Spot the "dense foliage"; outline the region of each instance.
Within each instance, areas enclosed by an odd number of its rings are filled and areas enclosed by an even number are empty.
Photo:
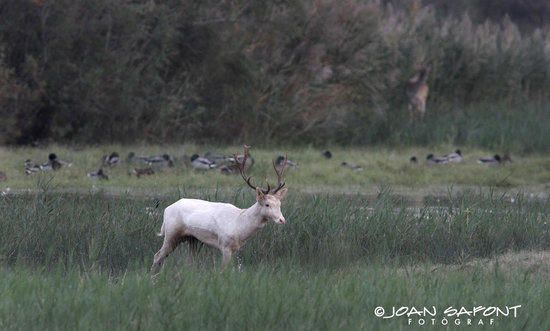
[[[25,144],[41,140],[88,143],[147,141],[151,142],[212,141],[232,142],[243,139],[259,142],[368,144],[409,142],[423,144],[439,141],[463,143],[479,133],[479,127],[497,131],[489,146],[503,136],[514,136],[519,130],[505,131],[530,116],[522,132],[546,132],[549,110],[542,105],[550,98],[550,31],[544,20],[549,8],[538,7],[531,1],[508,0],[498,6],[492,1],[468,2],[469,7],[444,5],[441,1],[319,1],[299,0],[264,2],[238,0],[229,2],[210,1],[28,0],[0,0],[0,143]],[[432,64],[427,126],[410,125],[406,112],[405,83],[423,64]],[[544,139],[540,145],[525,147],[529,150],[549,149]],[[443,134],[432,134],[433,125],[442,125]],[[493,124],[496,117],[502,117],[504,122]],[[488,103],[498,103],[488,110]]]

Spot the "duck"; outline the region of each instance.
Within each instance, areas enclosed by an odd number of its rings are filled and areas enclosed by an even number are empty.
[[[506,154],[502,157],[498,154],[493,155],[495,156],[489,157],[483,157],[478,160],[478,163],[482,164],[491,165],[498,165],[503,164],[506,162],[513,162],[508,154]]]
[[[135,174],[137,178],[140,178],[142,176],[147,176],[152,175],[156,172],[150,167],[146,167],[148,168],[134,168],[130,174]]]
[[[355,164],[346,162],[345,161],[341,163],[341,166],[344,167],[348,168],[354,171],[362,171],[363,169],[363,167]]]
[[[108,167],[114,166],[118,164],[120,160],[119,155],[117,152],[113,152],[109,155],[104,155],[102,159],[102,162],[104,166],[110,166]]]
[[[162,154],[164,155],[150,157],[147,159],[149,166],[162,167],[173,167],[174,163],[171,157],[167,154]]]
[[[5,172],[1,171],[0,172],[0,181],[7,181],[7,176]]]
[[[224,165],[219,168],[221,173],[225,175],[227,175],[238,174],[239,172],[238,168],[236,164],[231,164],[233,165]]]
[[[209,170],[215,168],[216,168],[216,163],[204,157],[201,157],[197,154],[195,154],[191,156],[191,165],[194,169],[199,170]]]
[[[502,163],[508,162],[512,163],[513,162],[509,154],[504,154],[501,160]]]
[[[326,151],[322,152],[322,155],[327,159],[333,158],[332,157],[332,153],[328,150],[324,150]]]
[[[134,152],[130,152],[127,156],[126,162],[127,161],[128,163],[147,164],[148,162],[148,158],[147,156],[139,155],[135,155],[135,153]]]
[[[448,154],[444,156],[450,164],[451,163],[459,163],[463,161],[463,157],[460,150],[456,148],[455,152],[451,153]]]
[[[242,163],[244,159],[244,155],[235,155],[237,156],[229,157],[225,157],[225,162],[227,162],[227,164],[225,164],[220,167],[219,168],[221,173],[227,175],[236,174],[240,173],[239,168],[237,162],[241,162]],[[253,158],[249,155],[246,160],[244,170],[247,171],[253,166],[255,162],[254,158]]]
[[[281,156],[278,156],[275,162],[275,168],[279,171],[281,170],[284,164],[285,160],[285,156],[279,155]],[[287,158],[286,161],[285,170],[290,168],[291,169],[295,169],[299,168],[298,164],[297,163],[292,161]]]
[[[58,158],[56,154],[52,153],[50,153],[48,157],[50,161],[54,160],[62,166],[69,167],[71,167],[72,166],[72,162],[62,160]]]
[[[60,169],[63,165],[62,163],[69,164],[68,163],[63,161],[63,163],[60,160],[58,160],[57,155],[53,153],[50,153],[48,157],[48,162],[43,164],[39,166],[41,171],[49,171],[53,170],[56,171]]]
[[[29,159],[28,158],[25,162],[25,174],[27,175],[31,175],[35,173],[37,173],[41,171],[41,169],[39,165],[37,165]]]
[[[243,170],[248,171],[254,165],[255,161],[253,157],[249,154],[246,160],[244,167],[245,169]],[[241,155],[237,155],[234,157],[232,157],[230,158],[231,164],[236,164],[236,162],[238,162],[242,163],[244,159],[244,155],[242,153]]]
[[[426,162],[429,164],[446,164],[448,163],[448,159],[445,157],[437,157],[432,154],[428,154],[426,158]]]
[[[409,162],[413,164],[417,164],[418,162],[417,158],[416,156],[412,156],[411,158],[410,156]]]
[[[107,180],[109,179],[107,175],[103,172],[102,168],[101,168],[96,171],[91,172],[87,173],[87,177],[88,177],[95,180]]]
[[[234,163],[234,157],[220,154],[209,151],[204,154],[204,158],[208,159],[209,160],[218,165],[229,165],[233,163]]]
[[[496,165],[500,164],[502,160],[499,154],[496,154],[492,157],[483,157],[478,160],[478,163],[483,164],[492,165]]]

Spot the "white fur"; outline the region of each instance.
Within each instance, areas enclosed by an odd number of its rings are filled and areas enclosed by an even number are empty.
[[[242,247],[246,241],[269,221],[281,224],[285,224],[285,219],[280,210],[281,200],[288,191],[284,188],[275,194],[264,194],[260,190],[256,191],[256,203],[247,209],[241,209],[227,203],[212,202],[194,199],[182,199],[167,207],[164,212],[164,219],[159,235],[164,237],[163,247],[155,255],[152,270],[157,273],[163,261],[177,246],[183,240],[193,237],[208,245],[219,249],[222,253],[222,271],[231,260],[231,255]]]

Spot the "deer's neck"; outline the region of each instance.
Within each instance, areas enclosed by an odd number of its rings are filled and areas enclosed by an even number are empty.
[[[239,239],[243,241],[247,239],[254,234],[268,222],[260,215],[260,205],[256,202],[255,204],[247,209],[244,209],[237,219],[237,227],[236,231]]]

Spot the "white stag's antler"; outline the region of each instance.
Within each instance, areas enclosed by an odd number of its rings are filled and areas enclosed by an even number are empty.
[[[273,163],[273,167],[277,176],[277,187],[272,190],[270,185],[271,184],[267,183],[267,189],[256,186],[251,183],[251,176],[246,174],[246,163],[249,157],[249,153],[250,145],[244,145],[243,147],[244,151],[243,156],[234,155],[235,162],[240,173],[243,179],[247,184],[251,188],[254,190],[259,189],[265,194],[274,194],[278,192],[282,188],[285,186],[284,178],[283,177],[286,166],[287,164],[288,158],[286,154],[280,170],[278,170],[274,160]]]

